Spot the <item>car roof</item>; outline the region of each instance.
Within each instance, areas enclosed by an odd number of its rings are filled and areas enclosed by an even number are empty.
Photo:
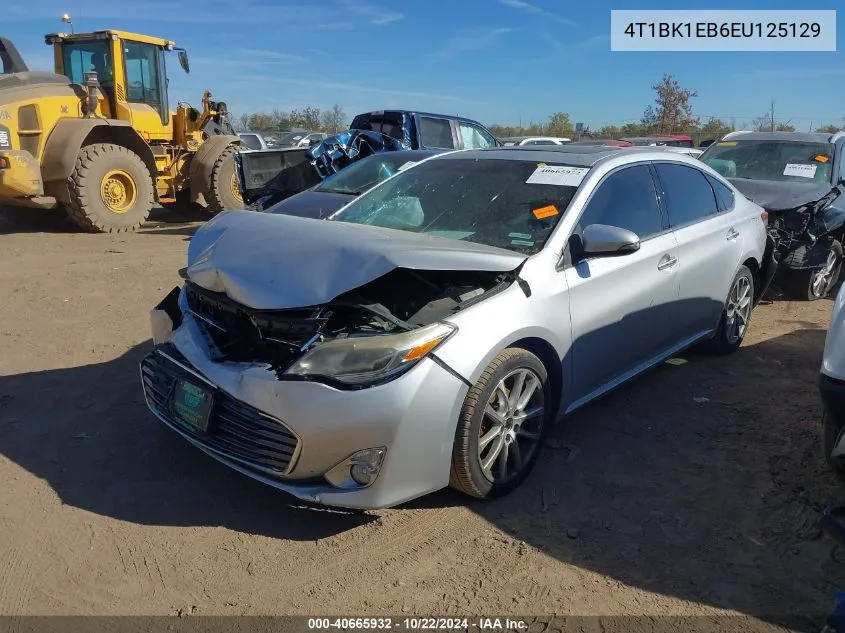
[[[723,141],[728,140],[765,140],[782,141],[805,142],[830,143],[845,135],[842,131],[833,134],[827,133],[787,132],[765,132],[743,131],[730,132],[719,140]]]
[[[640,155],[643,159],[666,160],[667,152],[654,147],[617,147],[584,145],[578,146],[568,145],[519,146],[510,146],[459,151],[436,157],[431,160],[466,159],[500,159],[520,160],[528,162],[551,162],[583,167],[592,167],[603,161],[616,157]],[[690,157],[680,153],[673,153],[674,158],[685,159]]]

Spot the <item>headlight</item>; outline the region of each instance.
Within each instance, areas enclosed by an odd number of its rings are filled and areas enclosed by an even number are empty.
[[[358,336],[324,342],[307,353],[284,373],[292,375],[329,377],[349,385],[363,385],[384,380],[407,370],[434,350],[454,333],[457,327],[446,324],[435,324],[408,332],[392,335]]]

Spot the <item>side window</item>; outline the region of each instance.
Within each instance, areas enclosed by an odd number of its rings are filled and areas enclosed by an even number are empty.
[[[651,174],[647,165],[637,165],[621,169],[611,174],[600,184],[588,202],[578,224],[578,233],[590,224],[604,224],[622,228],[635,232],[642,240],[663,231],[662,219]]]
[[[458,126],[463,143],[464,149],[477,148],[483,148],[494,147],[496,143],[492,137],[479,127],[468,123],[460,122]]]
[[[425,147],[443,149],[454,149],[454,144],[450,121],[445,119],[426,117],[420,117],[420,134],[422,145]]]
[[[700,220],[719,212],[714,191],[704,173],[687,165],[667,163],[656,163],[655,167],[662,185],[670,226],[675,227]]]
[[[158,51],[153,45],[127,42],[125,46],[125,58],[127,89],[127,101],[134,103],[145,103],[158,110],[161,105],[161,97],[159,93],[159,80]]]
[[[553,141],[549,140],[534,140],[524,143],[527,145],[553,145],[557,144]]]
[[[719,211],[727,211],[732,209],[734,205],[734,194],[731,189],[716,179],[710,176],[706,176],[715,193],[718,205]]]

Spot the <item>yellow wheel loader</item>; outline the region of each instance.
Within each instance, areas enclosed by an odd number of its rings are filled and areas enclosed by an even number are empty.
[[[174,202],[177,197],[204,205],[211,213],[243,207],[233,160],[241,140],[231,127],[225,103],[212,101],[209,91],[203,95],[201,111],[181,102],[172,109],[168,99],[165,57],[175,51],[184,72],[190,72],[187,52],[164,39],[114,30],[69,35],[60,33],[45,35],[45,42],[54,48],[55,72],[30,71],[9,39],[0,38],[0,206],[13,207],[18,217],[32,209],[63,209],[72,220],[86,230],[98,232],[134,231],[146,220],[154,204]]]

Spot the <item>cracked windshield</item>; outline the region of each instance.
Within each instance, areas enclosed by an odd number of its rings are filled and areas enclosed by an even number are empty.
[[[497,160],[449,159],[423,163],[399,175],[354,202],[334,216],[333,220],[397,229],[469,241],[528,254],[540,251],[565,211],[577,189],[575,185],[528,183],[542,167],[553,167],[522,160]]]

